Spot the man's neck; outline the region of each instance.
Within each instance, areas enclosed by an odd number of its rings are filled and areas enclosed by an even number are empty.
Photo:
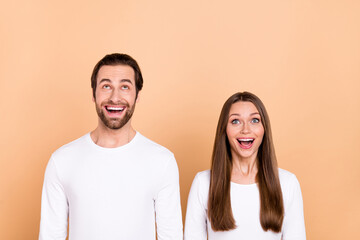
[[[97,128],[90,133],[91,138],[93,142],[99,146],[106,148],[113,148],[122,146],[128,143],[135,137],[136,133],[136,131],[132,128],[131,124],[123,126],[121,129],[117,129],[115,130],[99,124]]]

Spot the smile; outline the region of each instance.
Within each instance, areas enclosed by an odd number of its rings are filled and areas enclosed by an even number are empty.
[[[125,108],[125,107],[109,106],[105,106],[106,111],[109,113],[121,113]]]
[[[237,140],[239,143],[241,148],[246,149],[248,149],[252,147],[254,140],[254,138],[238,138]]]

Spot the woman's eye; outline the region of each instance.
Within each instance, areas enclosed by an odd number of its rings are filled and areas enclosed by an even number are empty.
[[[250,121],[253,123],[259,123],[261,121],[257,118],[255,118]]]
[[[230,122],[233,124],[239,124],[241,122],[237,119],[235,119]]]

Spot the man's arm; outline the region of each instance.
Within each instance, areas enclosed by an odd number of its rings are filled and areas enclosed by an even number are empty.
[[[39,240],[65,240],[67,236],[68,214],[68,204],[66,196],[63,187],[59,178],[54,159],[51,158],[47,166],[45,173],[42,196],[41,207],[41,218],[40,227]]]
[[[173,156],[168,162],[163,176],[162,185],[155,199],[156,222],[157,228],[157,232],[158,240],[183,240],[183,233],[182,220],[180,199],[179,182],[179,176],[178,169],[176,161]]]

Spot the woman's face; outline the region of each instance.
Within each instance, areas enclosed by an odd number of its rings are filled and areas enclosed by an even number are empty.
[[[229,114],[229,118],[226,130],[231,149],[232,159],[236,158],[240,160],[248,159],[253,160],[256,158],[259,146],[260,146],[264,135],[264,130],[259,112],[253,103],[244,101],[240,101],[233,104],[230,109]]]

